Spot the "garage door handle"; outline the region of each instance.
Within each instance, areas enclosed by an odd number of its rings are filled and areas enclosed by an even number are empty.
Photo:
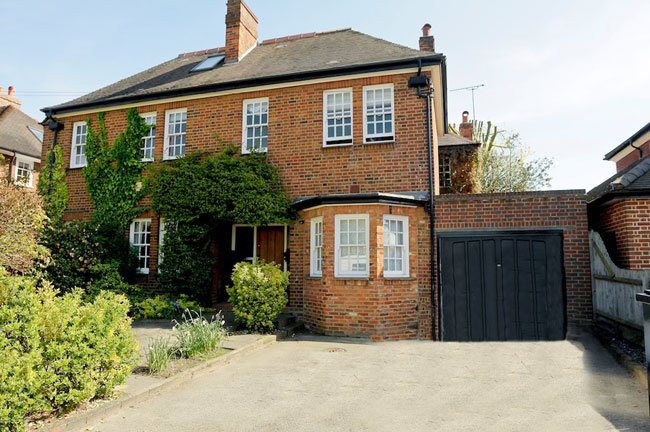
[[[501,267],[501,264],[497,264],[497,267]]]

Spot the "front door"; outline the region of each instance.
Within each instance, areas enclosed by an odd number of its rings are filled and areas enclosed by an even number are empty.
[[[285,246],[284,242],[285,238],[285,227],[281,226],[271,226],[267,227],[257,227],[257,242],[256,246],[257,250],[257,258],[269,263],[279,264],[283,269],[284,265],[284,254]]]

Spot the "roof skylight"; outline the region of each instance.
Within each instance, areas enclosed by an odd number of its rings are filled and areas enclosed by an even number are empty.
[[[215,56],[209,57],[199,63],[190,70],[190,72],[195,72],[209,70],[214,68],[223,62],[225,55],[219,55]]]

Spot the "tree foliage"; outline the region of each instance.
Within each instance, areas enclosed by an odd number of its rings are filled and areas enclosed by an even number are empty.
[[[52,222],[61,221],[68,202],[68,188],[65,182],[66,173],[64,167],[64,162],[61,146],[56,146],[47,153],[47,154],[40,173],[38,184],[38,191],[43,199],[43,205],[47,215]]]
[[[490,121],[486,122],[473,120],[473,141],[480,143],[474,162],[475,167],[472,177],[475,192],[480,193],[516,192],[540,190],[550,186],[551,178],[549,172],[554,160],[550,158],[533,158],[532,149],[521,141],[519,134],[511,133],[501,130]],[[450,130],[458,134],[458,126],[450,123]],[[461,170],[464,168],[459,166],[455,168]]]
[[[41,198],[31,190],[0,180],[0,266],[12,273],[24,274],[30,270],[36,259],[44,259],[47,255],[47,250],[39,244],[39,238],[47,220],[42,204]]]
[[[100,227],[113,230],[117,232],[123,231],[128,225],[143,210],[138,207],[139,200],[145,195],[144,179],[142,175],[145,164],[141,160],[142,138],[147,134],[151,127],[140,116],[135,108],[127,112],[127,128],[118,135],[113,145],[109,145],[107,135],[104,112],[97,115],[97,129],[94,128],[92,122],[88,120],[88,131],[86,145],[87,166],[83,170],[87,188],[93,207],[93,219]]]

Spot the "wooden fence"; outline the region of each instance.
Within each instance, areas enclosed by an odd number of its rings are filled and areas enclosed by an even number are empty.
[[[643,314],[641,304],[636,301],[635,294],[642,291],[650,286],[650,270],[636,270],[622,269],[616,266],[612,261],[599,233],[591,231],[590,236],[591,267],[592,273],[593,301],[595,314],[638,329],[643,329]]]

